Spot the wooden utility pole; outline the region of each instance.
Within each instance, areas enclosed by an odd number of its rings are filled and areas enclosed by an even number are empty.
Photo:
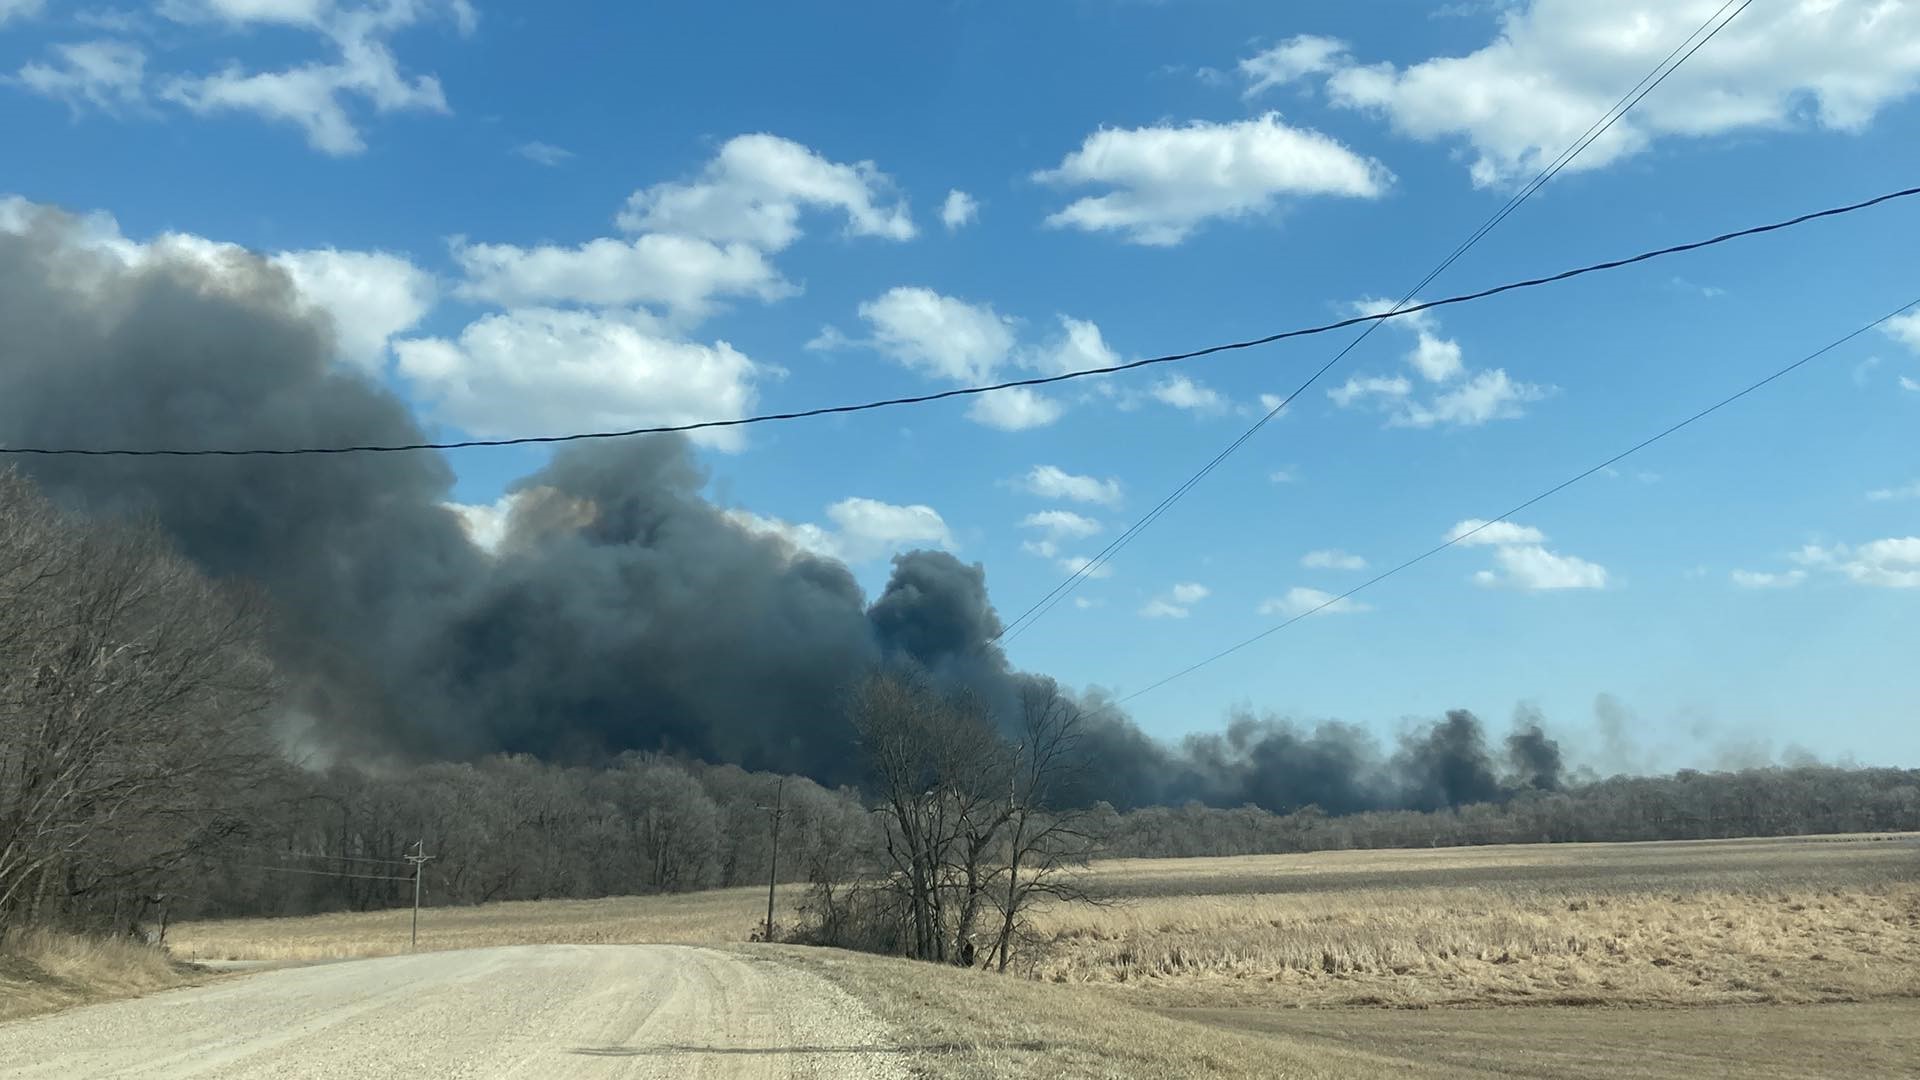
[[[406,861],[412,864],[414,869],[413,882],[414,886],[412,926],[410,949],[417,948],[418,928],[418,920],[421,896],[421,882],[424,863],[434,857],[424,854],[424,839],[416,843],[415,852],[405,856]]]
[[[759,807],[769,811],[771,820],[771,843],[767,911],[764,935],[764,940],[770,943],[773,939],[774,912],[777,875],[778,842],[781,820],[784,814],[783,797],[785,776],[781,776],[777,784],[775,804],[771,807]]]

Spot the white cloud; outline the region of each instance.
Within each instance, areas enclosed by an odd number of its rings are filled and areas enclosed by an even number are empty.
[[[721,243],[743,242],[770,252],[787,248],[800,236],[798,221],[802,209],[836,209],[846,215],[849,234],[909,240],[916,232],[905,201],[891,201],[893,184],[870,160],[847,164],[833,162],[797,142],[768,134],[749,134],[731,138],[695,180],[661,183],[633,193],[617,221],[627,231],[676,233]]]
[[[1405,355],[1406,362],[1425,383],[1449,387],[1425,402],[1414,397],[1414,384],[1403,376],[1356,375],[1327,392],[1331,401],[1344,408],[1368,402],[1386,414],[1389,426],[1423,428],[1444,424],[1462,427],[1479,426],[1495,420],[1519,418],[1524,412],[1522,406],[1549,396],[1554,388],[1514,381],[1503,368],[1468,371],[1459,342],[1440,336],[1438,322],[1427,312],[1417,312],[1392,319],[1392,325],[1415,334],[1415,346]],[[1370,297],[1348,305],[1356,314],[1369,315],[1394,310],[1395,302]]]
[[[1900,375],[1897,381],[1899,386],[1904,390],[1912,392],[1920,392],[1920,382],[1906,375]]]
[[[1155,384],[1150,391],[1153,397],[1170,406],[1190,411],[1213,412],[1225,408],[1225,399],[1216,391],[1184,375],[1173,375]]]
[[[432,307],[438,290],[432,277],[401,256],[386,253],[321,249],[281,253],[270,260],[288,274],[302,298],[329,318],[341,357],[362,368],[376,371],[385,365],[389,339],[416,326]]]
[[[1447,541],[1456,541],[1463,546],[1537,544],[1544,542],[1547,537],[1536,528],[1502,520],[1489,523],[1483,519],[1465,519],[1455,525],[1446,536]]]
[[[365,6],[337,5],[309,0],[174,0],[161,6],[161,14],[186,24],[215,20],[237,26],[270,24],[307,29],[326,38],[336,54],[331,61],[302,64],[281,70],[250,72],[234,63],[214,74],[177,76],[164,83],[161,96],[198,113],[245,111],[302,128],[312,148],[335,156],[357,154],[366,147],[349,105],[357,101],[379,113],[418,111],[446,114],[450,111],[438,79],[429,74],[408,78],[390,49],[387,40],[436,12],[448,13],[464,33],[471,30],[475,15],[465,0],[442,3],[399,1]]]
[[[1141,616],[1149,618],[1186,618],[1190,613],[1192,607],[1210,595],[1210,589],[1198,583],[1181,583],[1173,586],[1167,593],[1150,600],[1139,612]]]
[[[16,19],[23,20],[38,15],[44,7],[44,0],[0,0],[0,27]]]
[[[1272,114],[1227,124],[1196,121],[1186,126],[1098,130],[1055,168],[1035,173],[1035,180],[1066,186],[1101,185],[1115,190],[1081,198],[1046,219],[1050,225],[1093,231],[1118,230],[1131,242],[1152,245],[1177,245],[1205,220],[1241,218],[1269,213],[1281,197],[1322,195],[1371,198],[1381,195],[1393,179],[1385,167],[1319,132],[1291,127]]]
[[[1485,570],[1476,573],[1474,580],[1481,585],[1505,585],[1530,590],[1601,589],[1607,584],[1607,571],[1600,565],[1572,556],[1555,553],[1537,544],[1516,544],[1496,548],[1495,558],[1503,574]]]
[[[1423,377],[1430,382],[1445,382],[1461,375],[1463,371],[1461,347],[1455,341],[1438,337],[1421,330],[1415,348],[1407,357],[1409,363]]]
[[[1920,352],[1920,312],[1913,312],[1892,317],[1883,324],[1882,332],[1913,351]]]
[[[1061,315],[1059,319],[1061,333],[1059,337],[1041,346],[1028,346],[1020,348],[1018,358],[1024,365],[1049,374],[1061,374],[1117,366],[1121,359],[1105,341],[1098,326],[1092,322]]]
[[[1336,549],[1323,549],[1309,552],[1300,559],[1301,566],[1311,569],[1327,569],[1357,571],[1367,568],[1367,562],[1363,557]]]
[[[1729,574],[1732,582],[1739,587],[1752,589],[1773,588],[1786,588],[1800,584],[1806,577],[1805,571],[1797,569],[1783,573],[1759,572],[1736,569]]]
[[[1268,393],[1261,393],[1258,398],[1261,409],[1268,413],[1272,413],[1282,409],[1286,402],[1286,398],[1276,394]]]
[[[1103,579],[1111,577],[1113,572],[1110,562],[1104,562],[1097,566],[1093,566],[1093,559],[1086,556],[1073,556],[1059,559],[1059,566],[1071,575],[1080,575],[1088,579]]]
[[[1065,410],[1058,402],[1030,388],[1014,387],[977,396],[967,411],[968,418],[983,425],[1006,431],[1026,430],[1051,424],[1060,418]]]
[[[1244,96],[1251,98],[1273,87],[1286,85],[1305,76],[1333,71],[1345,57],[1346,45],[1339,40],[1303,33],[1238,63],[1239,71],[1248,83]]]
[[[755,364],[724,341],[709,345],[673,339],[644,314],[527,308],[484,316],[465,327],[456,341],[432,337],[395,343],[399,369],[436,416],[479,436],[506,436],[690,422],[743,416],[754,401]],[[742,444],[737,430],[720,429],[696,433],[694,439],[729,450]]]
[[[573,152],[555,145],[536,140],[520,144],[514,148],[514,153],[537,164],[550,167],[558,166],[575,157]]]
[[[1337,595],[1307,587],[1293,587],[1282,596],[1265,600],[1257,608],[1260,615],[1277,615],[1293,618],[1301,617],[1310,613],[1327,614],[1353,614],[1372,610],[1369,605],[1346,598],[1335,599]]]
[[[1390,415],[1389,423],[1395,426],[1426,428],[1441,424],[1460,426],[1480,426],[1493,420],[1518,418],[1523,415],[1522,405],[1543,399],[1551,394],[1548,388],[1513,381],[1502,368],[1480,371],[1462,385],[1436,397],[1429,403],[1408,402]]]
[[[510,492],[490,504],[463,504],[450,502],[442,504],[458,518],[469,540],[477,547],[490,554],[499,553],[506,539],[513,508],[520,493]]]
[[[1496,40],[1465,56],[1435,57],[1401,69],[1390,63],[1362,64],[1339,56],[1337,48],[1323,45],[1299,74],[1329,71],[1325,87],[1333,104],[1383,115],[1403,135],[1425,140],[1462,139],[1471,148],[1470,173],[1476,185],[1510,185],[1534,175],[1611,107],[1625,88],[1630,87],[1721,6],[1719,0],[1537,0],[1505,8]],[[1567,167],[1576,170],[1598,169],[1643,151],[1661,139],[1710,137],[1727,133],[1815,127],[1846,132],[1863,130],[1881,109],[1912,94],[1920,82],[1920,7],[1883,0],[1812,0],[1796,3],[1755,4]]]
[[[1920,499],[1920,479],[1899,487],[1879,489],[1868,492],[1866,497],[1871,501],[1897,501],[1911,499]]]
[[[955,189],[950,191],[942,205],[940,216],[943,224],[950,233],[978,220],[978,202],[966,192]]]
[[[794,292],[759,250],[744,243],[718,244],[704,239],[680,235],[646,234],[629,240],[600,238],[572,247],[453,242],[451,254],[466,278],[457,291],[464,297],[512,307],[541,304],[576,303],[601,306],[656,305],[684,320],[694,321],[709,312],[718,296],[748,296],[771,302]]]
[[[931,546],[951,551],[956,547],[949,528],[937,511],[927,505],[898,505],[859,496],[837,501],[825,510],[830,526],[807,523],[795,523],[742,510],[728,510],[725,515],[739,527],[758,534],[778,537],[797,551],[851,563],[877,561],[911,548]]]
[[[58,63],[32,62],[22,66],[14,76],[20,84],[41,95],[62,101],[77,112],[87,105],[112,114],[144,103],[146,53],[139,46],[121,41],[97,40],[79,43],[54,45],[51,50]],[[0,7],[0,23],[5,21],[5,9]]]
[[[1103,528],[1099,521],[1071,511],[1061,510],[1048,510],[1031,514],[1019,521],[1021,527],[1042,530],[1050,539],[1083,538],[1098,534]]]
[[[1889,588],[1920,588],[1920,535],[1876,540],[1854,547],[1843,545],[1828,547],[1809,544],[1792,557],[1803,565],[1840,573],[1856,584]]]
[[[1349,378],[1343,385],[1329,390],[1327,395],[1339,407],[1348,407],[1359,401],[1370,398],[1402,399],[1412,392],[1411,382],[1402,376],[1355,376]]]
[[[1101,601],[1081,596],[1076,596],[1073,601],[1075,608],[1082,610],[1087,610],[1101,605]]]
[[[1280,484],[1293,483],[1298,479],[1297,470],[1290,468],[1273,469],[1269,474],[1270,482]]]
[[[921,373],[968,384],[988,381],[1014,347],[1013,321],[995,313],[990,306],[973,304],[920,287],[895,287],[876,299],[860,304],[859,313],[873,328],[875,347],[884,354]]]
[[[1072,474],[1052,465],[1037,465],[1015,483],[1029,493],[1046,498],[1110,505],[1115,505],[1121,500],[1122,490],[1119,481],[1111,478],[1103,480],[1090,476]]]

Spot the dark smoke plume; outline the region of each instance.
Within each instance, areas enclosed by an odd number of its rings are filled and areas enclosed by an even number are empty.
[[[453,474],[434,453],[279,458],[34,458],[22,465],[57,500],[96,512],[150,516],[211,574],[260,583],[276,611],[272,647],[289,687],[289,705],[333,751],[427,759],[519,752],[585,761],[627,749],[664,750],[835,781],[856,779],[843,694],[877,664],[907,660],[1006,713],[1024,679],[989,642],[1000,628],[980,567],[927,550],[898,556],[888,585],[870,605],[846,567],[745,529],[702,496],[705,478],[683,440],[662,438],[574,446],[519,483],[499,549],[477,548],[448,504]],[[306,314],[286,277],[256,257],[154,250],[133,263],[90,242],[73,219],[36,209],[15,232],[0,224],[0,439],[9,444],[87,447],[236,447],[421,442],[423,432],[397,396],[335,363],[329,328]],[[1506,775],[1493,765],[1478,721],[1461,711],[1383,751],[1358,728],[1236,717],[1225,730],[1170,749],[1146,737],[1121,713],[1090,697],[1097,719],[1090,743],[1103,796],[1121,807],[1189,799],[1281,809],[1312,803],[1330,811],[1449,805],[1559,784],[1558,751],[1533,725],[1513,735]]]

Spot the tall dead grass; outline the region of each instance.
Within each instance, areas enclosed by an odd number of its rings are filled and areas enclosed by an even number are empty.
[[[191,982],[196,974],[171,960],[165,951],[118,937],[83,936],[35,928],[10,935],[0,942],[0,1022],[64,1007],[136,995]]]
[[[523,944],[619,944],[630,943],[709,944],[744,941],[765,919],[766,890],[748,887],[685,894],[579,900],[518,901],[469,907],[426,907],[420,913],[419,949],[432,950]],[[209,960],[309,961],[396,954],[408,951],[413,914],[409,909],[296,917],[200,921],[175,924],[168,934],[174,953],[182,958]],[[779,918],[792,919],[791,903],[801,898],[801,886],[782,886]]]

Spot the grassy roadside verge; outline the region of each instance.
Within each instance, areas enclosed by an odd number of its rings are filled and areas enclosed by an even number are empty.
[[[43,930],[34,930],[14,935],[0,945],[0,1023],[65,1008],[138,995],[201,981],[212,973],[172,960],[163,951],[122,939],[82,936]]]
[[[1405,1062],[1341,1047],[1313,1045],[1168,1017],[1126,1004],[1110,992],[892,958],[790,946],[740,947],[736,951],[779,961],[823,977],[863,1002],[899,1034],[915,1075],[948,1080],[986,1080],[1003,1077],[1092,1078],[1270,1078],[1274,1080],[1312,1080],[1382,1076],[1449,1078],[1476,1075],[1445,1067],[1409,1069]]]

